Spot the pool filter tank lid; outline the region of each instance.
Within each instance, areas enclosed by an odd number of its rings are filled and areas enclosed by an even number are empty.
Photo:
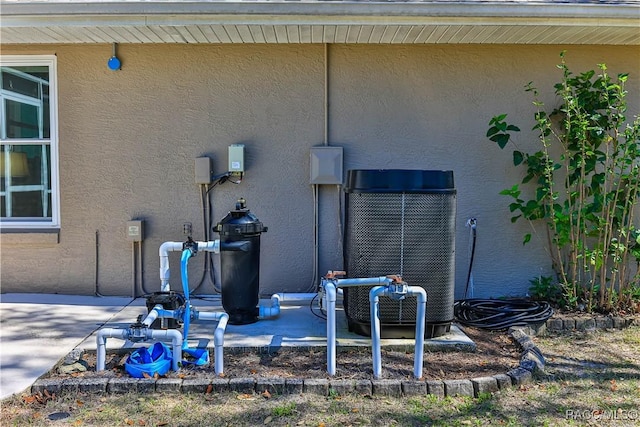
[[[221,239],[229,236],[240,235],[253,235],[260,234],[267,231],[268,227],[265,227],[258,219],[246,206],[246,199],[240,199],[236,204],[236,209],[229,212],[216,226],[214,231],[220,233]]]

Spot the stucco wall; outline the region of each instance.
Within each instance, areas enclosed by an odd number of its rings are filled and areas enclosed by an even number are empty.
[[[112,72],[106,67],[111,45],[69,46],[3,46],[3,53],[54,53],[58,56],[59,96],[61,220],[60,243],[51,245],[10,244],[2,238],[2,292],[48,292],[91,294],[95,292],[96,232],[99,236],[98,279],[102,294],[130,294],[132,279],[132,244],[125,239],[125,221],[134,218],[145,218],[144,266],[145,286],[150,291],[159,289],[157,248],[165,240],[183,240],[182,223],[193,222],[196,239],[202,236],[200,194],[193,177],[194,157],[212,155],[217,173],[226,170],[228,144],[245,143],[248,170],[241,185],[227,183],[213,190],[214,220],[221,219],[241,195],[269,230],[262,239],[261,293],[307,291],[312,280],[313,248],[313,198],[309,178],[309,148],[324,141],[324,49],[322,45],[120,45],[117,52],[123,63],[122,71]],[[560,79],[559,52],[568,47],[568,63],[575,72],[595,68],[597,63],[607,62],[611,73],[631,72],[628,87],[632,94],[640,91],[640,53],[636,47],[486,46],[331,45],[329,51],[329,142],[345,148],[345,168],[409,168],[454,170],[457,192],[456,298],[463,294],[469,257],[469,230],[464,224],[470,216],[478,219],[478,241],[474,271],[475,297],[526,293],[529,278],[551,271],[539,238],[523,248],[521,242],[528,225],[510,223],[506,199],[497,192],[517,182],[521,172],[512,168],[510,152],[501,151],[484,137],[490,117],[505,111],[524,131],[517,139],[523,148],[535,146],[535,136],[525,131],[533,126],[531,99],[522,87],[533,80],[549,106],[554,104],[552,85]],[[320,189],[320,272],[342,267],[338,235],[338,188],[333,186]],[[190,273],[195,282],[200,277],[202,256],[192,260]],[[178,285],[179,254],[171,254],[173,284]],[[639,97],[629,96],[629,111],[640,111]],[[210,284],[200,290],[211,292]]]

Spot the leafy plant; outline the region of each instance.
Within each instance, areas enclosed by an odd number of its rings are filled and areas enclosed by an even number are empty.
[[[507,114],[497,115],[490,120],[487,137],[503,149],[510,143],[516,147],[512,154],[514,166],[526,167],[526,173],[520,184],[516,184],[500,193],[512,198],[509,208],[513,214],[512,223],[522,218],[530,222],[534,231],[536,223],[544,222],[552,266],[563,289],[568,305],[574,308],[583,302],[589,312],[594,308],[606,312],[627,309],[636,306],[631,290],[640,286],[640,231],[638,227],[636,207],[639,196],[640,170],[640,120],[637,116],[629,123],[625,114],[627,109],[625,84],[629,74],[608,75],[606,64],[598,64],[598,75],[594,69],[575,76],[568,68],[563,51],[558,67],[562,72],[562,81],[555,85],[555,93],[562,100],[559,107],[547,113],[536,88],[530,82],[525,89],[533,95],[535,127],[541,149],[532,154],[520,150],[512,138],[512,133],[521,131],[518,127],[506,122]],[[533,190],[532,196],[526,196],[522,183]],[[524,245],[531,240],[532,234],[526,233],[523,240]]]
[[[558,307],[565,307],[568,305],[564,297],[562,286],[550,276],[541,276],[530,280],[529,292],[532,299],[539,301],[546,301]]]
[[[292,416],[296,411],[296,403],[294,402],[291,402],[273,407],[271,411],[272,415],[275,416],[281,417]]]

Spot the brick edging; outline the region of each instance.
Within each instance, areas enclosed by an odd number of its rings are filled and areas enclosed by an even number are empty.
[[[552,318],[539,325],[509,328],[508,333],[522,349],[522,355],[518,366],[503,374],[468,379],[446,380],[393,380],[389,379],[371,380],[346,380],[319,378],[312,379],[290,378],[204,378],[184,379],[170,378],[150,379],[93,377],[95,378],[40,378],[31,387],[31,394],[48,392],[53,393],[145,393],[160,392],[183,393],[251,393],[292,394],[309,393],[325,396],[334,393],[341,394],[352,393],[398,397],[431,394],[439,397],[452,396],[462,396],[477,397],[484,393],[490,393],[531,382],[535,372],[544,370],[545,360],[541,351],[531,340],[530,335],[542,334],[548,331],[609,329],[613,328],[622,329],[638,322],[638,318],[627,318],[604,316],[592,318]]]
[[[214,377],[206,378],[176,378],[142,379],[125,377],[115,378],[98,377],[90,378],[40,378],[31,387],[31,394],[50,392],[58,394],[75,393],[89,393],[102,394],[167,392],[172,393],[262,393],[267,392],[278,395],[308,393],[326,396],[335,393],[340,395],[350,393],[396,397],[405,396],[417,396],[429,394],[440,397],[451,396],[466,396],[473,397],[530,382],[536,370],[543,370],[545,361],[542,354],[531,339],[524,328],[509,328],[508,334],[516,341],[523,351],[519,366],[503,374],[469,379],[443,380],[394,380],[390,379],[368,380],[352,380],[317,378],[313,379],[289,378],[234,378],[230,379]]]
[[[599,316],[581,316],[553,317],[549,319],[545,322],[539,325],[531,325],[528,332],[534,335],[544,334],[548,331],[557,332],[578,330],[579,331],[587,331],[611,329],[624,329],[632,325],[637,324],[640,320],[637,316],[626,317],[598,315]]]

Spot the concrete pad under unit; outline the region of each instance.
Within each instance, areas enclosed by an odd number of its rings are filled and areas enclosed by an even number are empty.
[[[273,352],[288,348],[326,347],[326,321],[312,313],[308,303],[282,303],[280,314],[277,318],[263,320],[247,325],[228,325],[224,337],[224,351],[235,351],[256,350],[264,352]],[[473,352],[476,348],[475,343],[456,326],[452,325],[450,333],[436,338],[425,340],[425,351],[460,351]],[[364,347],[371,347],[371,339],[348,331],[348,324],[343,310],[337,309],[337,348]],[[208,321],[190,323],[188,342],[190,347],[214,349],[213,334],[217,322]],[[126,328],[136,321],[139,315],[145,315],[147,311],[145,300],[141,298],[125,307],[104,326],[114,328]],[[211,299],[191,299],[192,306],[200,312],[219,312],[224,311],[218,297]],[[382,348],[406,351],[413,351],[414,339],[381,339]],[[149,343],[137,343],[111,338],[107,340],[107,350],[121,350]],[[96,351],[96,336],[95,332],[83,341],[79,347],[88,351]],[[260,302],[269,305],[270,301],[264,300]]]

